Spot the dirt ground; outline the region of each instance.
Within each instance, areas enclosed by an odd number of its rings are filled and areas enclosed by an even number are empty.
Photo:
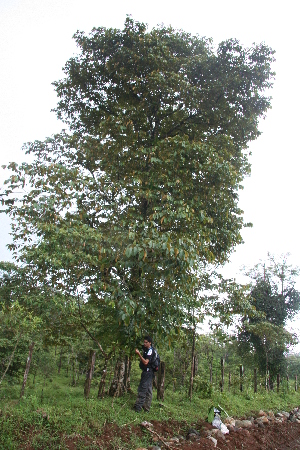
[[[220,450],[226,449],[231,450],[285,450],[289,449],[300,450],[300,420],[292,422],[286,418],[280,423],[274,417],[264,424],[252,420],[252,425],[247,428],[231,427],[229,434],[224,435],[210,424],[202,420],[190,425],[185,422],[179,422],[171,420],[165,422],[151,421],[151,413],[147,422],[138,421],[134,424],[126,425],[122,427],[107,423],[103,429],[99,430],[99,435],[93,439],[89,437],[75,434],[68,436],[61,436],[64,448],[71,450],[86,449],[117,450],[129,449],[136,450],[167,450],[215,449]],[[38,448],[33,445],[34,435],[29,436],[25,445],[21,445],[20,449],[32,450]],[[137,442],[136,437],[146,437],[149,443],[147,447],[138,447],[132,443]],[[38,446],[46,450],[52,446]]]
[[[107,424],[99,437],[90,443],[92,448],[111,450],[127,449],[133,434],[141,437],[146,433],[152,442],[148,447],[135,447],[131,450],[146,450],[161,448],[162,450],[169,449],[191,450],[196,449],[262,450],[275,450],[300,449],[300,423],[294,423],[286,420],[282,423],[272,422],[266,425],[260,425],[254,424],[249,429],[242,428],[230,431],[227,435],[213,435],[217,442],[210,440],[207,436],[207,432],[214,429],[211,425],[203,421],[193,424],[193,429],[197,434],[188,434],[192,430],[183,422],[169,421],[164,423],[151,421],[152,427],[146,427],[140,424],[127,426],[119,428],[111,424]],[[78,440],[75,436],[65,440],[65,445],[71,450],[78,448]],[[89,444],[85,439],[85,445]]]

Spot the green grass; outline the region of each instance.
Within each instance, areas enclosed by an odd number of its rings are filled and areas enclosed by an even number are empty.
[[[154,398],[150,414],[143,413],[137,414],[132,410],[135,400],[135,395],[127,394],[121,398],[114,399],[107,397],[101,400],[97,399],[97,382],[93,382],[90,398],[86,401],[83,396],[83,388],[84,378],[82,377],[76,387],[70,387],[68,377],[62,375],[46,381],[37,378],[35,384],[29,379],[24,398],[19,402],[20,383],[12,384],[7,382],[0,388],[0,448],[4,450],[24,449],[26,440],[30,440],[32,449],[67,449],[67,440],[76,437],[76,449],[90,449],[97,448],[95,441],[103,432],[105,425],[112,426],[128,430],[130,426],[138,425],[142,420],[173,421],[185,422],[187,426],[207,417],[208,410],[213,405],[220,405],[229,415],[237,417],[247,417],[262,409],[268,411],[288,410],[300,404],[300,394],[292,390],[279,393],[262,391],[257,394],[252,394],[250,388],[242,393],[237,390],[235,395],[227,392],[223,393],[213,390],[211,398],[200,398],[196,391],[191,403],[187,397],[186,389],[173,392],[171,388],[166,390],[164,403],[158,402],[154,390]],[[149,444],[149,434],[138,436],[132,433],[130,444],[124,441],[116,434],[110,442],[110,448],[121,449],[132,449]],[[136,393],[138,380],[137,375],[132,381],[132,388]]]

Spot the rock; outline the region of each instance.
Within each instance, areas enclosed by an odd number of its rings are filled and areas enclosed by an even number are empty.
[[[212,435],[212,430],[206,429],[203,431],[203,435],[207,437]]]
[[[161,450],[161,447],[157,446],[153,446],[148,449],[150,450]]]
[[[261,409],[258,413],[258,417],[268,416],[267,415],[263,410],[262,410]]]
[[[153,427],[153,424],[149,423],[151,422],[144,421],[140,424],[145,427],[150,427],[148,428]]]
[[[223,420],[224,424],[228,425],[226,426],[231,425],[234,427],[235,425],[235,419],[231,417],[227,417]]]
[[[252,422],[249,420],[236,420],[235,423],[236,427],[243,428],[248,428],[252,426]]]
[[[170,444],[171,442],[174,443],[179,443],[179,438],[175,437],[174,437],[170,439]]]
[[[225,440],[225,437],[223,433],[218,429],[212,429],[211,431],[211,435],[216,438],[220,439]]]
[[[275,417],[273,411],[268,411],[268,414],[267,414],[269,418],[274,419]]]
[[[261,417],[260,417],[256,419],[256,423],[260,423],[267,424],[269,423],[269,419],[265,416]]]
[[[258,422],[257,424],[259,428],[265,428],[265,426],[262,422]]]
[[[281,411],[281,414],[288,419],[290,414],[289,413],[285,411]]]
[[[283,423],[284,421],[284,419],[279,417],[277,417],[273,420],[277,423]]]
[[[196,430],[192,428],[191,428],[188,430],[188,434],[195,434],[200,436],[200,433]]]
[[[217,445],[217,439],[213,438],[215,437],[209,436],[206,438],[210,440],[214,443],[214,447],[218,446]]]

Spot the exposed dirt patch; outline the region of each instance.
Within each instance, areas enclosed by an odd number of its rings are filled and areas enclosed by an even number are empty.
[[[214,429],[211,425],[203,421],[199,421],[191,426],[196,433],[189,433],[191,427],[184,422],[177,422],[173,420],[166,422],[151,421],[150,416],[149,421],[154,426],[148,428],[141,425],[127,425],[121,428],[113,424],[106,424],[99,435],[92,439],[88,437],[75,434],[67,436],[61,436],[60,442],[64,444],[64,448],[71,450],[84,449],[119,450],[126,449],[139,450],[150,449],[154,446],[159,446],[162,450],[169,449],[191,450],[195,449],[262,450],[284,450],[291,449],[300,450],[300,423],[285,420],[282,424],[274,421],[264,425],[253,424],[250,428],[237,429],[224,436],[212,434],[218,443],[207,438],[207,431]],[[149,437],[147,447],[139,447],[133,444],[137,438],[141,438],[145,436]],[[37,448],[58,448],[52,440],[48,443]],[[28,450],[36,449],[36,445],[32,445],[28,442],[21,448]]]
[[[107,425],[105,431],[97,441],[99,448],[110,450],[116,449],[115,442],[118,435],[123,445],[118,448],[128,448],[127,446],[131,440],[131,433],[141,436],[146,432],[152,437],[153,445],[158,445],[163,449],[171,448],[184,450],[199,449],[208,449],[251,450],[273,450],[300,449],[300,424],[287,421],[280,423],[271,423],[262,427],[255,425],[248,429],[239,429],[224,436],[224,440],[220,437],[216,436],[217,443],[216,448],[213,441],[209,440],[206,435],[206,429],[212,429],[212,426],[203,421],[197,423],[193,428],[198,432],[200,436],[192,436],[187,440],[187,435],[189,428],[186,423],[171,421],[164,423],[152,421],[153,427],[153,433],[145,430],[139,425],[121,429]]]

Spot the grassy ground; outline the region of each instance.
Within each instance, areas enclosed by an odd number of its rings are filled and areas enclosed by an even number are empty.
[[[143,420],[171,421],[184,421],[188,424],[196,423],[199,418],[206,419],[209,407],[220,405],[229,415],[237,417],[248,416],[260,410],[288,410],[300,404],[300,394],[292,390],[278,393],[262,391],[257,394],[236,391],[229,393],[212,392],[211,397],[203,399],[199,393],[195,393],[191,402],[187,397],[186,390],[178,391],[174,393],[171,388],[166,390],[164,403],[157,402],[155,392],[150,414],[143,413],[137,414],[132,410],[135,400],[134,394],[126,394],[123,398],[115,399],[107,397],[101,400],[97,399],[97,386],[96,381],[92,387],[90,398],[86,401],[83,396],[83,389],[84,377],[80,379],[76,387],[70,386],[70,380],[65,374],[46,381],[37,377],[34,385],[32,378],[29,379],[24,398],[19,402],[20,383],[16,384],[6,382],[0,389],[0,448],[7,450],[26,448],[26,443],[29,439],[31,443],[30,449],[66,449],[66,437],[78,436],[76,449],[92,449],[94,445],[85,443],[85,437],[94,438],[101,435],[105,426],[109,424],[113,427],[127,427],[139,423]],[[147,436],[141,437],[132,435],[131,441],[122,447],[122,443],[116,438],[116,449],[134,448],[147,445]],[[138,377],[132,382],[134,393],[137,389]]]

